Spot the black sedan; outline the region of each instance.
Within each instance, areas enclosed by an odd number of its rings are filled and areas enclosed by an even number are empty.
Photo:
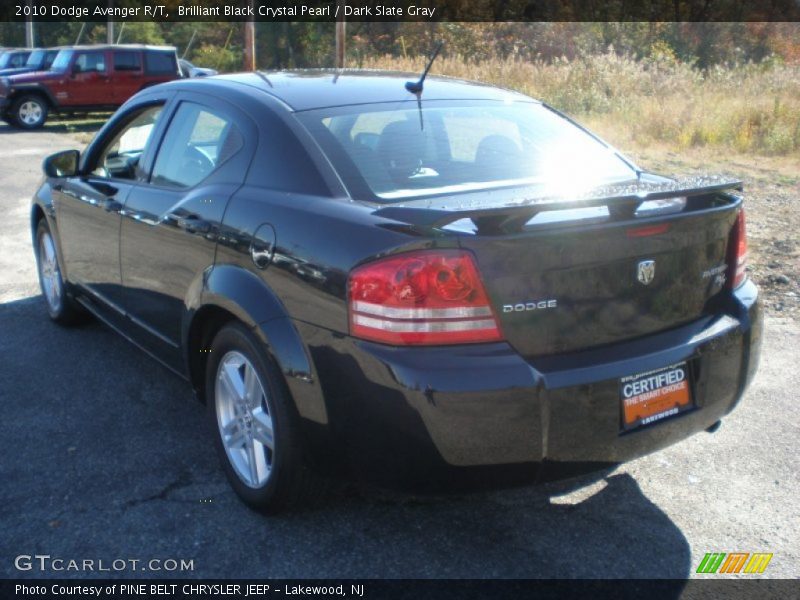
[[[45,160],[46,179],[33,198],[31,221],[40,278],[51,319],[72,324],[89,312],[189,381],[207,407],[222,463],[234,490],[250,505],[272,511],[311,498],[318,472],[348,463],[389,479],[442,478],[453,471],[476,479],[509,467],[531,480],[615,464],[658,449],[716,425],[737,404],[756,369],[762,328],[757,289],[747,278],[744,216],[739,182],[710,178],[680,182],[650,174],[553,109],[527,96],[470,82],[370,72],[303,71],[247,74],[173,82],[141,91],[118,110],[82,154],[73,149]]]

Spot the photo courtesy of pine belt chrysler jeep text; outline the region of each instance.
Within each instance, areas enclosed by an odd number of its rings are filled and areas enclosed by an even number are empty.
[[[91,313],[189,381],[207,409],[224,470],[237,494],[251,506],[275,511],[314,497],[321,475],[344,465],[391,481],[446,480],[453,472],[478,481],[509,468],[531,481],[609,467],[713,428],[737,405],[757,367],[763,325],[757,289],[746,275],[745,219],[740,182],[710,177],[674,181],[643,170],[553,108],[520,94],[472,82],[387,73],[324,70],[242,74],[177,81],[143,90],[123,105],[83,152],[63,151],[45,160],[46,178],[33,197],[31,224],[43,295],[51,318],[65,325]]]

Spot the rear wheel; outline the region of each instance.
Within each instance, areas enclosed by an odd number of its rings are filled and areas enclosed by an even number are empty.
[[[319,482],[315,474],[311,473],[303,460],[297,421],[288,393],[279,370],[258,339],[243,325],[236,323],[225,326],[217,335],[212,345],[206,376],[206,396],[208,400],[208,413],[215,432],[215,444],[228,480],[241,499],[251,507],[268,513],[306,503],[309,497],[316,495],[312,490]]]
[[[40,95],[21,95],[13,104],[10,112],[15,124],[24,129],[34,129],[41,128],[44,124],[47,118],[48,110],[48,104]]]
[[[36,243],[36,260],[41,290],[46,302],[49,316],[55,322],[66,325],[76,322],[85,313],[82,309],[72,298],[67,295],[65,283],[61,275],[56,244],[45,219],[41,218],[37,226]]]

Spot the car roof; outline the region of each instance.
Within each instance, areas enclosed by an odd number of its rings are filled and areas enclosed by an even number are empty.
[[[257,88],[278,98],[292,110],[299,111],[346,105],[406,101],[415,96],[405,89],[405,82],[418,80],[420,74],[370,70],[307,69],[287,71],[242,73],[215,77],[194,85],[218,85],[224,82],[237,83]],[[439,76],[427,76],[422,94],[423,100],[515,100],[532,101],[529,97],[518,93],[482,83]]]
[[[96,44],[94,45],[83,45],[63,46],[58,49],[86,50],[95,50],[118,49],[123,50],[127,49],[132,50],[149,50],[173,52],[177,49],[173,46],[163,46],[140,44]]]

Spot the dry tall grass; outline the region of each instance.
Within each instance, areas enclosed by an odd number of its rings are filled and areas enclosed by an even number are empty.
[[[437,59],[431,73],[482,81],[517,90],[543,100],[596,129],[616,144],[631,143],[642,145],[660,141],[680,148],[704,146],[719,147],[743,153],[771,155],[800,155],[800,66],[768,64],[716,68],[704,73],[668,56],[641,62],[610,53],[571,61],[560,60],[553,63],[531,62],[515,59],[474,62],[459,56]],[[364,58],[359,67],[419,72],[422,67],[422,60],[387,57]]]

